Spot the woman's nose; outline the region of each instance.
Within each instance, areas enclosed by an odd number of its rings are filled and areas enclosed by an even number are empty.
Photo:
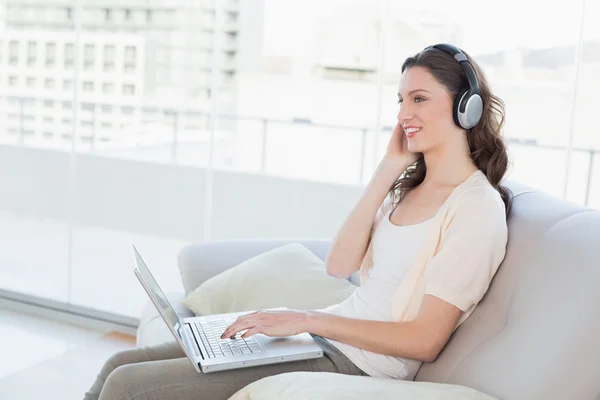
[[[397,116],[398,122],[402,123],[411,119],[412,117],[412,112],[407,105],[402,105],[399,110]]]

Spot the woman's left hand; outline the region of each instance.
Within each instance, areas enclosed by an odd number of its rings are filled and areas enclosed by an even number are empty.
[[[307,312],[304,311],[276,310],[270,311],[258,311],[238,317],[235,322],[226,329],[221,337],[223,339],[234,336],[240,331],[247,330],[241,337],[246,338],[257,333],[260,333],[268,336],[275,337],[290,336],[303,333],[307,324]]]

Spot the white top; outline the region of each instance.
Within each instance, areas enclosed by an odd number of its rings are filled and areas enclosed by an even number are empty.
[[[372,243],[373,249],[373,267],[365,284],[357,288],[349,298],[340,303],[318,311],[355,319],[386,321],[394,322],[392,310],[392,298],[400,283],[417,256],[425,239],[430,220],[415,225],[403,226],[394,225],[390,220],[391,209],[385,215],[373,235]],[[334,346],[347,356],[355,365],[368,374],[373,377],[413,380],[422,362],[414,360],[374,353],[330,339],[326,339]]]

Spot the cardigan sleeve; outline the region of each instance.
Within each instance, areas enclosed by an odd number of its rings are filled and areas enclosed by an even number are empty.
[[[504,203],[494,188],[474,188],[463,193],[454,210],[449,216],[449,220],[446,224],[437,251],[428,264],[425,273],[425,292],[452,304],[464,312],[480,301],[488,289],[493,277],[504,258],[508,239]]]

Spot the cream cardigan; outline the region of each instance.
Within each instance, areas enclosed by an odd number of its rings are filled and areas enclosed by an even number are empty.
[[[411,321],[417,317],[424,295],[430,294],[456,306],[464,312],[455,329],[468,318],[487,290],[493,277],[504,258],[508,239],[505,206],[498,191],[491,185],[482,171],[477,170],[462,183],[454,189],[434,217],[420,252],[396,291],[392,303],[393,314],[396,321]],[[361,284],[365,282],[372,266],[372,247],[370,242],[360,268],[360,278]],[[381,220],[393,206],[388,196],[378,211],[373,226],[372,234]]]

